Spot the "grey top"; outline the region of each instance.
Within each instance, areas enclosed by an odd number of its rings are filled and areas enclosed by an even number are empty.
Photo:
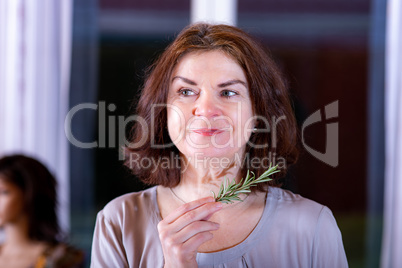
[[[273,267],[277,268],[302,267],[312,267],[323,268],[328,267],[339,268],[348,267],[340,231],[330,210],[324,206],[286,190],[270,186],[267,196],[266,203],[261,219],[250,235],[241,243],[229,249],[213,253],[197,253],[197,260],[199,267]],[[91,262],[91,268],[106,267],[163,267],[164,259],[161,244],[158,236],[157,225],[161,219],[156,197],[156,186],[144,191],[124,195],[115,199],[105,206],[103,210],[98,213],[93,240]]]

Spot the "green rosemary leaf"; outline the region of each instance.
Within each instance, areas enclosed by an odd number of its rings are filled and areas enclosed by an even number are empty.
[[[242,179],[239,183],[236,183],[234,178],[230,183],[229,179],[225,179],[225,180],[221,185],[217,195],[213,192],[214,197],[216,202],[220,202],[228,204],[237,201],[243,201],[239,196],[240,194],[244,194],[248,195],[251,191],[251,187],[255,186],[259,183],[266,182],[272,180],[272,179],[268,177],[275,173],[279,172],[278,165],[274,166],[270,166],[259,178],[255,178],[255,174],[251,171],[247,170],[246,178]]]

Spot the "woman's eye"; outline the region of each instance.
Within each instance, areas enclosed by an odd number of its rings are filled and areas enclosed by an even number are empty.
[[[180,91],[179,89],[179,94],[182,95],[187,96],[191,96],[196,94],[195,92],[189,89],[181,89]]]
[[[229,90],[225,90],[221,92],[221,95],[224,97],[231,97],[237,95],[237,92]]]

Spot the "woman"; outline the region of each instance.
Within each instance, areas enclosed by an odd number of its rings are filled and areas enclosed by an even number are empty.
[[[47,267],[81,267],[83,262],[83,255],[81,251],[75,250],[60,242],[60,233],[56,211],[56,180],[44,165],[32,158],[21,155],[13,155],[4,157],[0,159],[0,228],[4,231],[5,237],[5,241],[0,244],[0,267],[16,267],[27,268],[32,267],[36,268]]]
[[[137,123],[134,127],[131,142],[127,149],[127,166],[146,183],[157,186],[141,192],[124,195],[112,201],[98,214],[92,249],[92,267],[348,267],[339,230],[330,210],[326,207],[277,187],[288,166],[297,160],[297,136],[296,125],[285,84],[274,62],[252,38],[237,28],[224,25],[195,24],[183,30],[152,67],[145,82],[137,108]],[[241,200],[230,204],[217,203],[210,192],[218,193],[221,184],[227,179],[241,181],[249,170],[260,176],[276,160],[281,172],[275,174],[270,182],[256,185],[250,195],[240,195]]]

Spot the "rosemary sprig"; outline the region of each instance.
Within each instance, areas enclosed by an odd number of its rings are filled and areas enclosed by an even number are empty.
[[[245,179],[236,184],[235,179],[230,182],[226,179],[221,185],[217,197],[213,191],[213,194],[216,202],[220,202],[228,204],[237,201],[244,201],[238,195],[243,193],[247,195],[252,191],[249,189],[259,183],[266,182],[272,180],[269,176],[280,171],[277,169],[278,165],[272,167],[271,164],[267,171],[264,172],[260,177],[256,178],[254,173],[247,170],[247,174]]]

